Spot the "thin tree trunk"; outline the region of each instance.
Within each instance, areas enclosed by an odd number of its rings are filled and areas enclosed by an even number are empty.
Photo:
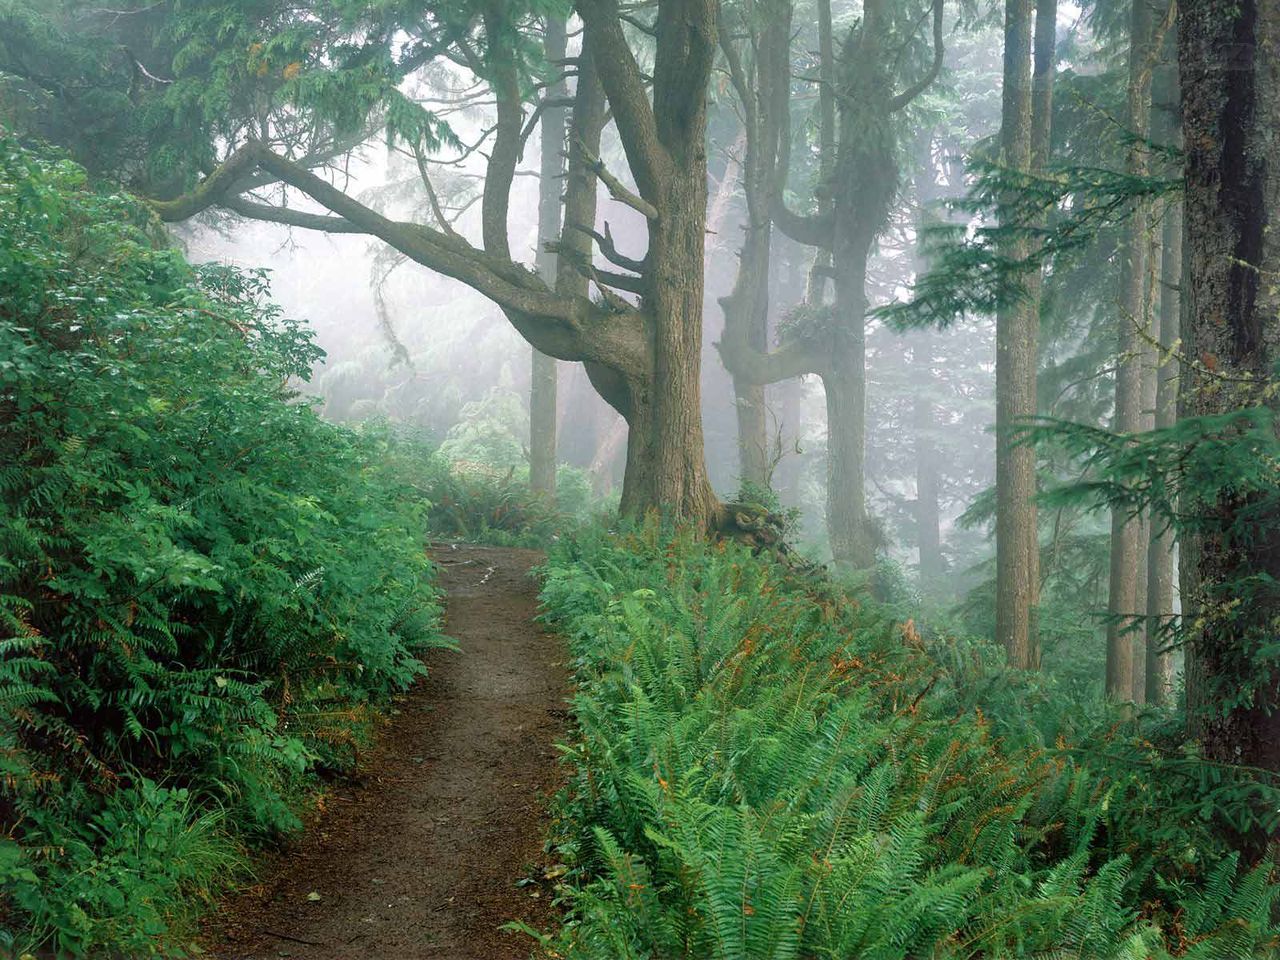
[[[1141,519],[1118,509],[1112,515],[1107,637],[1106,691],[1111,700],[1133,700],[1138,689],[1145,690],[1145,678],[1135,676],[1135,666],[1145,663],[1145,636],[1139,628],[1145,622],[1146,604],[1140,601],[1139,581],[1146,548]],[[1121,434],[1134,434],[1142,431],[1142,387],[1144,359],[1150,334],[1146,291],[1150,209],[1146,201],[1138,201],[1126,227],[1120,285],[1115,410],[1112,429]],[[1149,133],[1151,82],[1157,39],[1153,35],[1154,20],[1149,0],[1136,0],[1131,15],[1127,117],[1130,130],[1137,139],[1130,149],[1126,168],[1133,176],[1145,176],[1149,166],[1145,140]]]
[[[836,148],[836,77],[831,0],[817,0],[819,48],[819,180],[818,203],[820,216],[831,216],[833,209],[832,195]],[[814,253],[814,260],[808,275],[805,297],[805,302],[813,307],[824,303],[828,271],[832,262],[831,249],[821,245]]]
[[[932,351],[924,344],[917,341],[915,363],[921,388],[917,391],[913,403],[913,428],[915,436],[916,508],[917,535],[921,593],[933,596],[941,592],[946,566],[941,547],[940,518],[940,470],[934,434],[936,427],[933,406],[924,385],[932,375]]]
[[[912,420],[916,482],[916,516],[920,587],[921,593],[927,596],[941,594],[946,567],[941,541],[940,466],[936,440],[937,423],[929,389],[936,379],[933,331],[920,330],[915,333],[912,345],[915,393],[913,400]],[[936,204],[938,199],[933,152],[935,130],[925,128],[921,131],[916,141],[916,201],[917,205],[915,261],[916,276],[924,275],[930,266],[925,250],[925,235],[938,219]]]
[[[1153,522],[1148,549],[1147,576],[1147,618],[1145,684],[1145,697],[1148,703],[1163,706],[1171,703],[1174,677],[1172,653],[1165,649],[1168,639],[1162,635],[1164,627],[1170,623],[1173,615],[1173,578],[1174,536],[1172,531]],[[1159,319],[1159,342],[1163,354],[1171,353],[1179,335],[1179,310],[1182,257],[1182,218],[1180,201],[1172,200],[1165,205],[1161,259],[1161,281]],[[1175,425],[1178,368],[1171,357],[1157,371],[1155,410],[1155,427],[1161,430]]]
[[[997,313],[997,378],[996,535],[997,579],[996,634],[1012,667],[1031,669],[1036,663],[1033,611],[1038,588],[1038,573],[1031,561],[1032,544],[1037,542],[1035,455],[1030,445],[1016,443],[1019,423],[1036,414],[1036,381],[1038,316],[1022,302],[1002,305]],[[1027,171],[1031,163],[1032,137],[1032,21],[1030,0],[1006,0],[1001,140],[1003,165],[1014,171]],[[1007,255],[1021,260],[1028,253],[1025,240],[1010,240]]]
[[[540,129],[541,141],[538,222],[539,246],[536,255],[537,271],[548,285],[555,285],[557,272],[556,254],[546,248],[547,243],[558,239],[561,232],[561,196],[564,167],[564,147],[568,116],[565,107],[549,105],[542,114]],[[532,354],[530,398],[530,486],[534,492],[555,497],[557,449],[557,361],[534,348]],[[545,96],[551,101],[565,99],[567,93],[563,62],[567,52],[567,26],[564,17],[548,16],[544,41],[545,58],[557,79],[548,86]]]
[[[1179,38],[1185,159],[1186,255],[1182,307],[1185,354],[1200,361],[1184,368],[1180,408],[1193,415],[1211,415],[1265,404],[1274,411],[1277,401],[1265,392],[1280,354],[1280,235],[1271,220],[1280,206],[1280,76],[1274,67],[1274,51],[1280,48],[1280,5],[1260,0],[1238,0],[1230,17],[1214,0],[1182,0]],[[1183,563],[1194,565],[1197,617],[1188,652],[1197,680],[1189,686],[1189,720],[1208,760],[1280,771],[1280,668],[1262,652],[1274,639],[1280,601],[1272,585],[1280,578],[1280,518],[1272,503],[1223,496],[1213,514],[1214,532],[1183,551]],[[1277,837],[1258,831],[1239,840],[1247,859],[1260,859]],[[1234,600],[1243,602],[1221,613]]]
[[[731,293],[720,301],[725,314],[726,338],[745,344],[756,355],[768,352],[772,237],[771,202],[774,190],[782,131],[788,127],[792,0],[761,0],[743,9],[741,29],[748,35],[752,57],[744,59],[736,42],[725,33],[721,41],[731,62],[731,76],[741,101],[745,121],[741,167],[747,217],[736,279]],[[732,371],[738,429],[740,479],[761,489],[769,483],[769,440],[765,385],[737,370]]]

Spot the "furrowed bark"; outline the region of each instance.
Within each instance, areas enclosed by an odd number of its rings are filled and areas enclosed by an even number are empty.
[[[1265,404],[1274,411],[1277,402],[1263,391],[1280,356],[1280,234],[1271,222],[1280,205],[1280,79],[1274,67],[1274,52],[1280,48],[1280,6],[1261,0],[1239,0],[1231,17],[1212,0],[1183,0],[1178,28],[1185,151],[1185,271],[1182,292],[1182,326],[1185,355],[1200,361],[1184,365],[1179,407],[1187,415],[1206,415]],[[1262,588],[1230,616],[1222,609],[1232,591],[1252,577],[1280,579],[1280,518],[1274,510],[1258,516],[1259,504],[1225,496],[1217,506],[1213,536],[1190,538],[1182,545],[1183,580],[1195,591],[1190,603],[1199,624],[1188,646],[1188,720],[1208,760],[1280,771],[1280,663],[1259,655],[1258,646],[1273,638],[1280,605],[1275,589]],[[1253,835],[1239,838],[1248,860],[1261,860],[1277,837]],[[1243,511],[1253,509],[1247,533],[1236,526]]]
[[[645,259],[647,290],[637,314],[652,352],[650,367],[640,375],[589,368],[593,380],[608,396],[626,396],[623,413],[631,427],[621,509],[631,513],[658,506],[678,516],[713,527],[721,510],[707,478],[703,453],[700,386],[704,249],[707,206],[706,159],[706,89],[718,46],[717,0],[663,0],[659,3],[652,105],[648,99],[639,68],[622,34],[616,0],[580,0],[578,8],[639,194],[657,213],[649,221],[649,251]]]

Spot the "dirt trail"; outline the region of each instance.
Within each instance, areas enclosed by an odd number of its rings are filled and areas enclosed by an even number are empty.
[[[533,887],[516,888],[515,881],[541,870],[545,798],[556,786],[555,741],[562,731],[566,680],[559,644],[535,626],[536,585],[527,572],[540,555],[526,550],[443,546],[434,551],[447,599],[446,633],[458,640],[463,653],[437,652],[429,658],[430,674],[400,706],[401,712],[363,763],[357,782],[336,786],[322,818],[265,872],[265,882],[231,900],[210,923],[209,955],[224,959],[289,957],[322,960],[445,958],[457,960],[524,960],[532,952],[530,939],[497,929],[514,918],[545,928],[552,918],[547,896],[532,898]]]

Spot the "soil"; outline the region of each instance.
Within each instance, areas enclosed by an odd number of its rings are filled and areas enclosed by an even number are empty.
[[[525,550],[441,545],[433,550],[447,599],[445,628],[462,652],[435,651],[428,657],[429,675],[410,692],[353,779],[334,785],[315,824],[260,872],[263,882],[228,901],[209,921],[206,955],[225,959],[290,957],[323,960],[449,958],[453,960],[526,960],[535,945],[527,936],[499,929],[513,919],[547,930],[555,919],[546,886],[537,882],[544,872],[547,798],[560,785],[555,743],[563,735],[567,681],[561,645],[535,625],[536,583],[528,572],[541,555]]]

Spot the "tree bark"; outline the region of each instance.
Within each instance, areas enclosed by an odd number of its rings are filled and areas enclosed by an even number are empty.
[[[829,189],[832,200],[832,261],[835,291],[829,364],[822,373],[828,412],[828,479],[827,520],[834,561],[855,568],[869,568],[875,561],[879,535],[867,511],[865,493],[867,269],[873,243],[885,225],[901,179],[893,129],[893,115],[912,101],[937,78],[942,56],[942,8],[939,0],[932,7],[935,61],[930,69],[907,90],[894,95],[892,77],[892,33],[886,0],[866,0],[860,29],[847,41],[841,55],[837,102],[839,128],[835,161]]]
[[[556,79],[548,85],[545,95],[548,101],[540,122],[541,148],[540,160],[538,246],[536,261],[538,273],[548,285],[556,284],[557,256],[547,245],[559,238],[561,231],[561,199],[567,111],[553,102],[566,98],[568,89],[564,76],[564,62],[567,51],[567,26],[564,17],[552,15],[547,18],[544,46],[545,58]],[[533,348],[531,354],[530,419],[530,486],[533,491],[554,498],[556,482],[557,447],[557,361]]]
[[[1162,634],[1173,618],[1174,533],[1154,522],[1150,529],[1147,568],[1147,619],[1145,681],[1145,700],[1153,705],[1168,706],[1172,699],[1174,675],[1173,653],[1167,649],[1168,638]],[[1165,204],[1161,258],[1161,285],[1159,301],[1159,341],[1162,353],[1168,357],[1156,372],[1155,428],[1163,430],[1176,424],[1177,363],[1171,356],[1179,335],[1179,310],[1182,257],[1182,218],[1180,200],[1170,200]]]
[[[638,64],[625,41],[615,0],[579,0],[578,8],[639,194],[651,211],[640,315],[651,351],[649,369],[617,375],[589,370],[606,399],[627,418],[630,429],[622,511],[636,513],[653,507],[711,527],[719,517],[719,505],[707,478],[703,452],[700,386],[705,231],[707,210],[706,91],[718,44],[717,0],[664,0],[658,11],[652,103]]]
[[[1011,666],[1029,670],[1037,664],[1033,614],[1038,592],[1038,565],[1032,564],[1031,553],[1038,549],[1034,448],[1017,442],[1020,422],[1036,414],[1036,388],[1038,315],[1023,301],[1002,305],[997,312],[997,361],[996,549],[997,571],[996,636]],[[1026,171],[1030,169],[1032,146],[1032,21],[1030,0],[1006,0],[1001,142],[1003,165],[1012,171]],[[1021,260],[1029,253],[1024,239],[1009,240],[1006,256]]]
[[[1275,52],[1280,49],[1280,5],[1262,0],[1239,0],[1230,16],[1213,0],[1183,0],[1179,38],[1185,156],[1186,271],[1184,275],[1182,310],[1185,354],[1194,360],[1184,368],[1180,410],[1196,416],[1277,403],[1265,391],[1280,355],[1280,235],[1270,220],[1280,205],[1280,80],[1275,68]],[[1189,645],[1189,721],[1208,759],[1280,771],[1280,663],[1260,655],[1260,646],[1273,640],[1280,604],[1275,588],[1264,586],[1240,596],[1251,578],[1280,578],[1280,518],[1273,506],[1224,495],[1213,516],[1214,527],[1183,553],[1183,565],[1191,565],[1198,617]],[[1242,837],[1247,856],[1258,859],[1275,837]],[[1233,596],[1242,603],[1227,615],[1222,611]],[[1241,515],[1253,518],[1248,531],[1239,530]]]
[[[1136,700],[1139,691],[1145,692],[1145,649],[1145,575],[1141,569],[1147,548],[1141,517],[1117,509],[1112,514],[1107,636],[1106,695],[1116,701]],[[1148,201],[1138,200],[1126,226],[1119,294],[1116,393],[1113,431],[1122,434],[1136,434],[1143,429],[1143,369],[1149,355],[1150,323],[1146,292],[1150,212]],[[1160,41],[1150,0],[1135,0],[1131,13],[1127,113],[1129,129],[1136,139],[1128,152],[1127,169],[1132,176],[1145,176],[1150,168],[1146,140],[1150,132],[1151,78]]]

